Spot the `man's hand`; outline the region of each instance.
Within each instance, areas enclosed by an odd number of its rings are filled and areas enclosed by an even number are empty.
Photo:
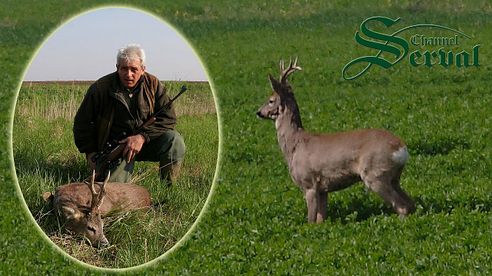
[[[145,139],[143,135],[139,134],[136,135],[127,137],[119,142],[121,144],[126,144],[126,145],[123,151],[123,156],[126,156],[126,159],[128,163],[135,158],[135,156],[139,153],[142,148],[143,144],[145,143]]]
[[[96,154],[96,152],[92,152],[90,153],[86,153],[86,159],[89,167],[91,171],[97,170],[96,169],[96,163],[92,161],[92,157]]]

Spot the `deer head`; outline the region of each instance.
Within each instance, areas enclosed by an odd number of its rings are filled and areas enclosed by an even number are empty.
[[[105,188],[110,176],[110,172],[102,184],[100,185],[99,192],[96,191],[95,184],[95,170],[92,175],[91,183],[85,182],[92,195],[90,208],[78,209],[67,206],[62,206],[61,210],[67,220],[67,228],[87,238],[91,244],[97,246],[101,245],[104,246],[109,244],[109,243],[104,234],[103,229],[103,221],[99,209],[103,202],[105,194]]]
[[[294,61],[290,60],[289,65],[286,69],[285,64],[283,60],[280,61],[280,72],[281,72],[279,80],[275,79],[270,73],[269,78],[272,89],[272,95],[269,97],[267,102],[258,110],[257,115],[260,118],[276,120],[283,111],[286,104],[292,100],[295,101],[292,89],[290,85],[287,81],[288,76],[297,71],[303,69],[297,65],[297,57]]]

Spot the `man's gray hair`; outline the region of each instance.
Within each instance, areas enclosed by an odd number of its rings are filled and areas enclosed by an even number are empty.
[[[140,60],[142,67],[145,63],[145,53],[143,49],[137,44],[128,44],[127,46],[118,50],[117,57],[117,65],[124,61],[124,62],[128,62],[132,60]]]

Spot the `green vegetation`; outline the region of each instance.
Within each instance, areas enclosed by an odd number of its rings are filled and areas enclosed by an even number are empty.
[[[194,223],[203,207],[210,190],[215,171],[218,147],[218,127],[213,98],[208,83],[188,83],[189,91],[176,102],[179,123],[177,129],[185,138],[188,151],[182,168],[180,177],[173,187],[167,189],[159,180],[157,163],[137,163],[133,181],[144,186],[151,192],[154,207],[147,211],[124,213],[106,219],[105,232],[111,243],[111,247],[98,250],[91,247],[82,239],[66,233],[61,223],[56,217],[50,206],[42,200],[41,193],[48,191],[54,191],[56,187],[71,182],[82,182],[90,173],[86,165],[84,155],[78,152],[73,142],[72,128],[73,118],[88,87],[86,84],[34,83],[26,83],[20,91],[15,112],[13,145],[16,170],[19,182],[25,201],[36,221],[52,241],[72,256],[87,263],[102,267],[124,268],[143,264],[163,254],[178,242]],[[177,83],[167,83],[170,93],[178,91]]]
[[[416,274],[435,275],[489,274],[492,270],[492,203],[491,93],[492,49],[488,42],[492,40],[492,6],[487,0],[426,2],[420,1],[289,1],[274,0],[270,1],[197,1],[185,3],[177,1],[131,3],[136,7],[154,13],[175,25],[192,43],[208,68],[220,108],[223,147],[217,186],[206,212],[186,242],[166,258],[148,266],[130,271],[136,273],[183,275],[287,274],[302,275]],[[298,100],[305,128],[319,133],[368,127],[389,129],[407,142],[411,157],[402,178],[402,186],[417,202],[417,213],[402,221],[373,193],[366,194],[361,184],[333,194],[329,198],[329,220],[321,225],[307,225],[306,208],[300,191],[292,182],[277,144],[273,124],[255,119],[255,112],[266,99],[270,90],[266,74],[278,75],[277,60],[297,56],[303,69],[291,79]],[[434,23],[456,28],[473,38],[462,45],[468,50],[476,43],[480,43],[480,66],[467,68],[411,67],[406,60],[391,69],[373,68],[361,78],[351,81],[342,80],[341,71],[346,62],[372,51],[354,43],[354,34],[363,20],[374,15],[402,18],[399,27],[420,23]],[[8,161],[8,134],[4,134],[0,149],[3,172],[0,177],[6,185],[0,185],[1,208],[12,212],[0,212],[0,242],[4,247],[0,256],[0,271],[23,273],[90,273],[55,251],[37,234],[15,195],[15,185]],[[98,2],[58,6],[55,1],[41,4],[20,4],[11,9],[8,2],[1,4],[2,22],[0,32],[2,66],[9,73],[0,96],[4,113],[1,117],[3,128],[7,129],[9,112],[22,72],[34,50],[49,32],[64,20],[86,9],[102,5]],[[75,156],[62,162],[74,162]]]

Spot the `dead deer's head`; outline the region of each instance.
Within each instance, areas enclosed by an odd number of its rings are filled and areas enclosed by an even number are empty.
[[[91,183],[85,182],[92,195],[90,208],[82,209],[76,209],[66,206],[61,208],[67,221],[67,228],[87,238],[93,246],[104,246],[110,244],[104,234],[103,229],[104,224],[99,209],[103,202],[105,194],[105,186],[110,178],[110,173],[106,178],[102,184],[100,185],[99,192],[96,191],[95,184],[95,172],[93,172]]]
[[[283,60],[280,61],[280,72],[281,72],[279,80],[275,79],[270,73],[269,78],[272,89],[272,95],[268,99],[268,100],[257,112],[257,116],[261,118],[268,119],[276,120],[283,111],[285,105],[291,102],[295,103],[293,92],[291,87],[287,80],[288,76],[294,72],[303,69],[297,65],[297,57],[294,61],[290,60],[289,65],[286,69],[285,64]]]

